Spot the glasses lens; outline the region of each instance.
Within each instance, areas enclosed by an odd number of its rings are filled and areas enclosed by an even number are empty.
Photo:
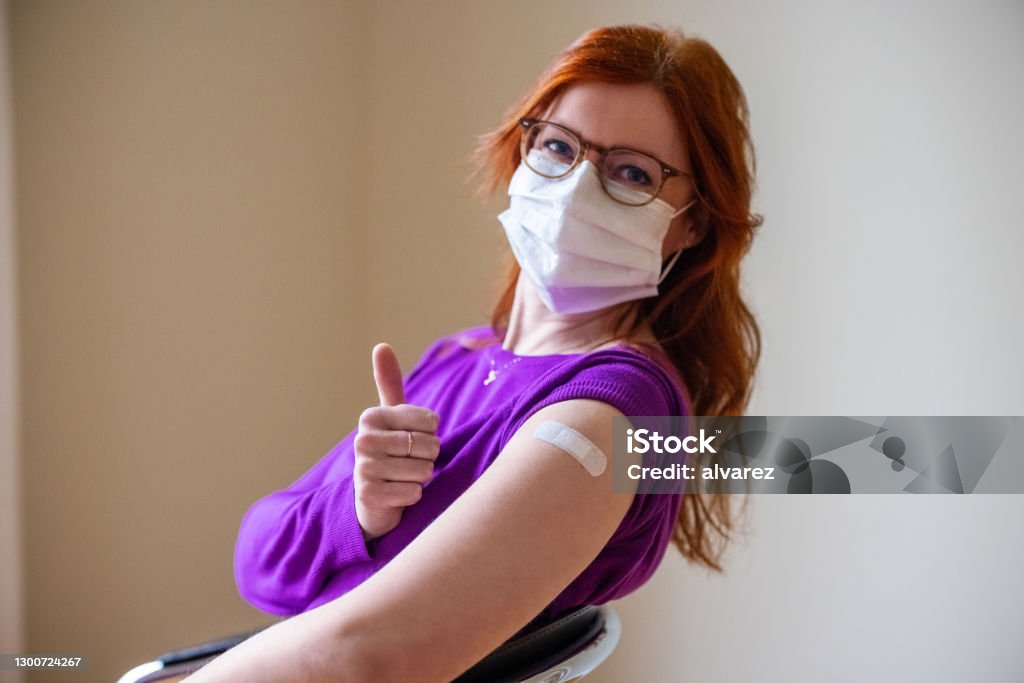
[[[522,155],[527,166],[535,172],[543,176],[555,178],[566,174],[575,162],[580,151],[581,146],[577,137],[569,131],[549,123],[537,123],[524,131]]]
[[[605,191],[615,200],[628,205],[642,205],[651,201],[658,193],[663,183],[663,176],[661,164],[649,156],[636,152],[625,150],[613,150],[606,155],[601,176]]]

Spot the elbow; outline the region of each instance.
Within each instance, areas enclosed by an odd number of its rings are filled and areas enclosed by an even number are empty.
[[[238,594],[244,600],[261,611],[282,616],[291,616],[303,612],[308,601],[303,596],[297,595],[279,582],[273,573],[263,572],[254,567],[235,564],[235,581]]]
[[[247,551],[241,535],[234,553],[234,575],[237,591],[241,598],[262,611],[273,614],[288,616],[297,614],[303,610],[308,601],[305,595],[296,595],[293,584],[285,581],[279,568],[267,563],[260,553]]]
[[[329,664],[323,673],[335,676],[329,680],[339,683],[364,683],[369,680],[378,683],[388,683],[406,680],[398,676],[394,662],[394,652],[391,657],[385,656],[379,642],[365,631],[352,624],[344,624],[337,629],[330,642],[333,646],[331,654],[327,659],[334,664]]]
[[[245,515],[239,529],[233,555],[234,577],[239,596],[259,609],[269,613],[288,616],[302,612],[313,598],[319,585],[318,580],[309,570],[314,561],[305,545],[294,532],[294,527],[290,524],[279,527],[279,522],[268,519],[267,511],[258,509],[259,501]]]
[[[419,683],[449,683],[458,672],[443,671],[443,659],[436,650],[428,653],[418,651],[416,643],[397,643],[385,633],[376,631],[371,623],[359,623],[357,618],[348,618],[334,630],[336,635],[331,641],[336,647],[330,658],[335,664],[336,669],[344,669],[343,673],[336,670],[335,675],[341,677],[330,680],[348,683],[364,683],[369,680],[378,683],[406,683],[413,680]]]
[[[281,593],[266,589],[260,582],[236,578],[236,586],[239,596],[245,601],[254,607],[265,613],[281,616],[292,616],[302,612],[304,605],[296,602],[288,602],[281,599]]]

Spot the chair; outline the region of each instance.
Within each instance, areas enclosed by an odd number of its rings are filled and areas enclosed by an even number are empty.
[[[591,672],[605,660],[617,645],[622,630],[617,614],[610,606],[584,606],[553,622],[536,626],[528,625],[451,683],[563,683],[577,680]],[[191,674],[224,652],[259,632],[262,628],[253,631],[164,654],[152,661],[133,668],[118,679],[118,683],[153,683]]]

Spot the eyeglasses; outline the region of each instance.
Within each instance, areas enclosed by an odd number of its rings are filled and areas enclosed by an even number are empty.
[[[692,174],[679,170],[647,154],[627,148],[603,148],[586,141],[575,132],[561,125],[536,119],[523,118],[519,120],[522,128],[521,156],[527,167],[537,174],[547,178],[556,179],[567,176],[583,161],[590,148],[600,153],[597,166],[602,187],[607,195],[617,202],[631,206],[642,206],[651,202],[657,197],[668,178],[682,176],[693,178]]]

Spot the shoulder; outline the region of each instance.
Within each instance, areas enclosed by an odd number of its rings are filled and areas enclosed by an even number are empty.
[[[690,414],[685,390],[676,373],[665,366],[667,362],[656,361],[652,355],[632,347],[620,346],[594,351],[561,363],[537,379],[518,397],[509,417],[502,441],[506,442],[530,417],[554,404],[580,401],[605,403],[616,414],[628,416],[673,416]],[[606,421],[609,413],[605,412],[602,416]]]
[[[568,370],[562,385],[554,392],[561,398],[577,397],[604,400],[626,415],[680,415],[689,413],[685,389],[677,373],[668,361],[650,350],[621,345],[592,352],[580,357]]]

